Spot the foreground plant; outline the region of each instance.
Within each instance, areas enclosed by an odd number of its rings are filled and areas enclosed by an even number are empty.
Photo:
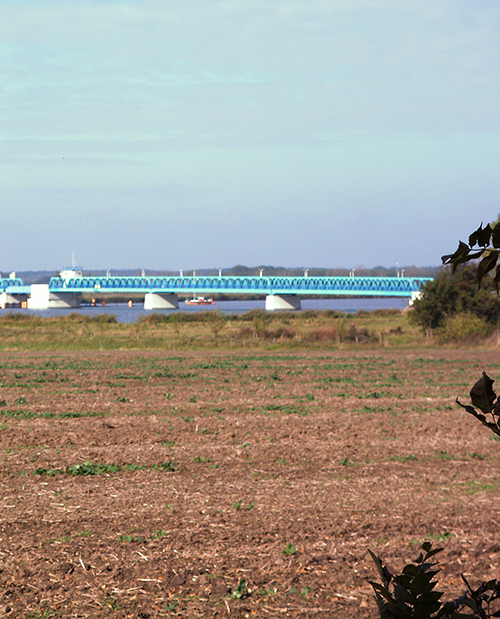
[[[483,228],[482,224],[469,237],[467,244],[460,240],[457,250],[452,254],[446,255],[442,257],[443,264],[451,264],[453,274],[459,265],[467,263],[474,260],[479,260],[477,272],[477,279],[479,287],[485,275],[497,267],[493,279],[498,293],[499,290],[500,276],[500,265],[497,265],[500,252],[500,223],[492,224],[488,224]]]
[[[500,616],[499,604],[500,596],[500,581],[495,579],[482,583],[474,590],[462,574],[462,579],[468,590],[460,597],[444,604],[440,601],[443,593],[435,590],[437,583],[433,578],[439,573],[435,568],[437,563],[429,560],[444,549],[440,548],[432,549],[431,542],[425,542],[422,546],[422,550],[415,562],[405,566],[400,574],[394,575],[373,552],[369,551],[378,571],[382,583],[370,582],[375,592],[380,619],[464,619],[468,618],[489,619]],[[475,383],[470,392],[471,405],[462,404],[457,397],[456,402],[469,413],[495,434],[500,436],[500,400],[493,388],[494,382],[484,371],[482,377]]]
[[[456,401],[458,404],[482,423],[486,427],[495,434],[500,436],[500,400],[493,389],[494,382],[484,371],[482,378],[475,383],[470,392],[470,396],[473,406],[462,404],[457,397]],[[479,408],[483,413],[479,413],[474,407]],[[492,421],[489,421],[485,415],[489,415]]]
[[[434,578],[440,570],[435,568],[439,564],[431,559],[444,549],[440,548],[433,549],[431,542],[425,542],[422,546],[422,551],[414,562],[405,566],[400,574],[393,574],[372,551],[368,551],[374,561],[382,583],[369,581],[375,592],[380,619],[489,619],[500,616],[500,609],[495,612],[492,608],[494,601],[500,599],[500,581],[493,580],[483,583],[475,591],[462,574],[462,578],[467,588],[466,592],[460,598],[444,603],[440,602],[444,593],[435,590],[437,582]]]
[[[473,589],[463,574],[462,578],[467,588],[465,594],[454,600],[443,604],[441,600],[443,593],[435,590],[437,583],[434,579],[438,572],[435,568],[437,564],[431,560],[442,548],[432,549],[431,542],[425,542],[422,546],[422,550],[415,562],[405,566],[400,574],[394,575],[373,552],[369,551],[374,561],[382,583],[370,582],[375,592],[376,600],[381,619],[463,619],[467,618],[488,619],[500,616],[500,610],[492,608],[500,598],[500,582],[496,579],[481,583],[477,589]],[[496,268],[493,279],[498,294],[500,290],[500,222],[480,227],[469,236],[468,245],[460,240],[458,248],[453,254],[442,256],[442,263],[451,265],[453,274],[460,265],[478,260],[476,277],[479,288],[484,277]],[[483,371],[483,376],[475,383],[470,392],[472,406],[463,404],[457,398],[456,402],[496,435],[500,435],[500,400],[493,389],[493,380]]]
[[[437,583],[433,578],[439,572],[435,569],[436,563],[429,560],[443,549],[439,548],[432,549],[432,544],[426,541],[422,546],[422,551],[414,563],[406,565],[400,575],[395,575],[383,564],[381,559],[369,550],[371,556],[377,568],[382,584],[369,581],[375,592],[378,610],[381,618],[408,619],[432,619],[458,617],[455,613],[455,605],[452,601],[442,606],[441,600],[442,593],[434,590]]]

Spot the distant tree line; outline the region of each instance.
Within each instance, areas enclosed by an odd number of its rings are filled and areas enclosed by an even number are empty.
[[[394,277],[398,276],[413,277],[435,277],[439,270],[439,267],[396,266],[392,267],[377,266],[372,268],[358,267],[353,269],[341,268],[309,268],[303,267],[289,268],[281,266],[262,265],[251,267],[236,265],[232,267],[220,269],[223,276],[259,276],[261,271],[266,276],[303,276],[307,269],[308,276],[350,276],[354,271],[354,276],[373,277]],[[54,271],[18,271],[17,276],[21,278],[26,285],[37,283],[48,283],[51,277],[57,276],[58,272]],[[141,276],[143,269],[113,269],[109,271],[111,276]],[[179,270],[169,270],[145,269],[146,276],[168,276],[179,275]],[[104,269],[83,270],[83,276],[95,276],[104,277],[109,272]],[[207,268],[194,269],[197,275],[219,275],[219,268]],[[193,269],[183,269],[184,276],[193,274]]]
[[[373,277],[388,277],[395,276],[416,277],[433,277],[437,274],[439,267],[396,266],[392,267],[377,266],[372,268],[358,267],[352,269],[342,268],[308,268],[304,267],[288,268],[280,266],[261,265],[254,267],[249,267],[241,265],[237,265],[227,269],[222,269],[223,275],[244,276],[259,276],[261,269],[264,275],[273,276],[303,276],[305,271],[307,271],[308,276],[348,276],[354,273],[354,276]]]

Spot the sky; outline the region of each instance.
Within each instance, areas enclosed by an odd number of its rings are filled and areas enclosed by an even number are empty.
[[[75,261],[85,269],[163,269],[226,268],[237,264],[297,267],[435,266],[482,222],[496,221],[500,211],[500,3],[496,0],[160,0],[2,0],[0,7],[0,207],[1,217],[0,270],[57,270]]]

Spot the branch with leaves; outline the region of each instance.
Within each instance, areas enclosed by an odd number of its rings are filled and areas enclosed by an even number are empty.
[[[369,550],[378,572],[381,583],[369,581],[375,593],[380,619],[492,619],[500,616],[498,601],[500,597],[500,581],[492,580],[482,583],[477,589],[473,589],[463,574],[462,579],[468,590],[458,598],[445,603],[441,603],[443,593],[435,589],[437,582],[434,578],[440,571],[433,557],[442,551],[442,548],[433,549],[431,542],[423,542],[422,551],[414,563],[407,564],[399,575],[391,572],[378,556]]]
[[[482,423],[486,427],[494,433],[500,436],[500,400],[493,389],[493,385],[494,381],[484,372],[482,378],[475,383],[470,392],[471,401],[473,406],[462,404],[457,397],[456,401],[458,404]],[[483,413],[479,413],[474,407],[480,409]],[[489,422],[486,415],[492,416]]]
[[[486,274],[490,272],[496,267],[496,269],[493,279],[498,293],[499,292],[500,276],[500,265],[497,265],[500,252],[500,223],[493,226],[493,228],[488,224],[483,228],[482,222],[480,227],[468,237],[468,244],[460,240],[458,249],[452,254],[442,256],[442,260],[443,264],[451,264],[453,274],[459,265],[464,264],[473,260],[480,260],[478,266],[477,275],[478,285],[480,286],[482,280]]]

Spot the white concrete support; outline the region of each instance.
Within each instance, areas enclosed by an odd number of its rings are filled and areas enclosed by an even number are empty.
[[[28,298],[28,294],[11,294],[3,291],[0,295],[0,308],[3,309],[11,307],[21,307],[23,302],[26,302]]]
[[[422,296],[422,292],[420,291],[413,291],[409,302],[410,307],[416,299],[420,299]]]
[[[268,295],[266,298],[266,302],[265,309],[270,311],[279,310],[297,310],[301,309],[301,300],[299,296],[295,295],[286,295]]]
[[[174,293],[146,293],[144,300],[144,309],[148,310],[159,309],[178,309],[178,296]]]
[[[56,293],[49,291],[49,284],[33,284],[31,287],[31,294],[28,300],[28,309],[59,309],[76,308],[80,307],[81,301],[81,293],[70,292]]]

